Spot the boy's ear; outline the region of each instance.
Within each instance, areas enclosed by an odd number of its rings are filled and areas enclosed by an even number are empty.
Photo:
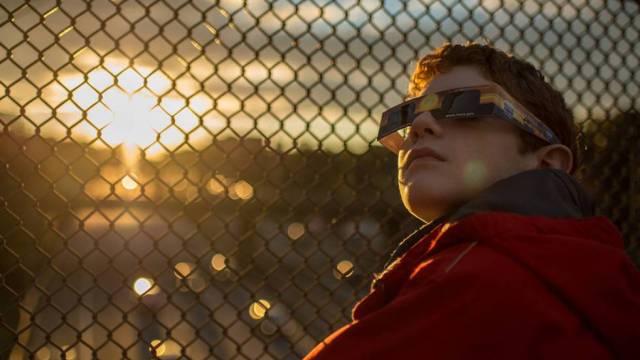
[[[562,170],[569,174],[571,170],[574,162],[572,151],[567,146],[560,144],[555,144],[551,145],[548,145],[536,150],[536,156],[538,163],[537,168],[543,169],[544,168],[550,168]]]

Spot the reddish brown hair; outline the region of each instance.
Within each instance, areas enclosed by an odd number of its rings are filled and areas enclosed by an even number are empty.
[[[420,59],[410,80],[408,92],[408,98],[419,96],[434,76],[448,71],[456,65],[476,65],[487,78],[500,85],[512,96],[547,125],[558,137],[562,144],[568,147],[573,154],[574,162],[570,174],[574,173],[580,161],[578,152],[577,137],[579,129],[574,123],[573,114],[568,108],[561,93],[552,88],[545,80],[544,75],[531,64],[497,49],[488,44],[484,45],[469,41],[463,45],[446,43]],[[547,144],[536,137],[521,130],[522,145],[520,151],[524,153],[533,151]]]

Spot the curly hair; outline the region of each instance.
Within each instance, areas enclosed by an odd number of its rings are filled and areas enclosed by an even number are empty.
[[[531,64],[495,48],[489,44],[485,45],[467,41],[465,45],[445,42],[442,46],[421,58],[418,62],[410,80],[407,98],[412,98],[420,95],[431,80],[435,75],[449,71],[453,67],[459,65],[476,65],[486,77],[504,88],[507,92],[547,125],[558,137],[562,144],[566,146],[571,150],[574,160],[570,173],[573,175],[579,164],[578,141],[579,127],[575,125],[573,115],[567,106],[561,93],[552,88],[545,80],[544,75]],[[521,143],[520,152],[525,153],[532,152],[547,144],[543,141],[524,131],[520,132]]]

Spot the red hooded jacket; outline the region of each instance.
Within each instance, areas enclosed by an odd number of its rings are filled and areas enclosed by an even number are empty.
[[[600,216],[557,218],[548,216],[522,215],[514,212],[488,211],[467,212],[464,217],[452,217],[434,227],[402,256],[390,265],[374,284],[371,293],[357,304],[353,311],[353,322],[340,329],[321,342],[307,355],[306,359],[557,359],[640,359],[640,274],[625,253],[619,231],[607,218]],[[555,204],[551,213],[563,204]]]

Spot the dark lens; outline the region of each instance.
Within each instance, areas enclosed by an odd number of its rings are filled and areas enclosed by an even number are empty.
[[[391,128],[398,128],[402,123],[402,108],[398,108],[390,113],[389,116],[388,127]]]
[[[467,91],[457,92],[449,94],[444,98],[442,110],[444,115],[463,114],[475,113],[477,105],[479,104],[480,98],[480,92],[476,90],[469,90]]]
[[[379,139],[392,133],[407,127],[414,121],[416,102],[412,101],[391,109],[386,112],[381,123],[378,138]]]
[[[407,104],[401,108],[402,117],[401,122],[402,125],[409,125],[412,123],[415,110],[415,102],[412,102]]]
[[[415,103],[411,102],[413,103],[406,104],[390,111],[388,115],[388,120],[383,125],[390,130],[397,130],[401,128],[410,124],[413,120],[414,113],[415,107]]]

